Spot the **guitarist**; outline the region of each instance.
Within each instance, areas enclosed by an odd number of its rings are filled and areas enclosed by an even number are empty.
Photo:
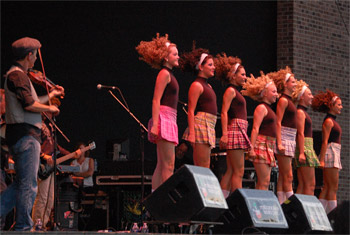
[[[36,220],[41,218],[43,231],[46,229],[46,225],[49,220],[50,216],[54,203],[54,177],[52,172],[47,179],[42,180],[38,178],[38,189],[32,212],[32,219],[35,224]],[[42,124],[41,139],[42,137],[41,152],[41,162],[45,162],[49,165],[53,167],[54,163],[52,157],[55,149],[54,142],[54,130],[53,126],[47,118],[42,114],[43,119]],[[51,101],[52,105],[59,107],[60,106],[60,102],[58,98],[52,98]],[[60,153],[64,155],[69,154],[70,152],[58,145],[57,145]],[[50,113],[45,114],[51,119],[53,115]]]

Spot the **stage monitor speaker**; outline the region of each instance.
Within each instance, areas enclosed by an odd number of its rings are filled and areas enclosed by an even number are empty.
[[[282,208],[287,219],[289,226],[288,233],[294,234],[303,233],[328,233],[333,231],[329,221],[326,213],[320,201],[314,196],[298,194],[294,194],[287,200],[282,204]]]
[[[327,215],[330,223],[334,231],[334,234],[350,234],[349,223],[349,210],[350,204],[349,206],[349,201],[344,201],[339,205]]]
[[[224,222],[224,227],[216,226],[215,233],[243,233],[242,231],[248,228],[255,228],[255,230],[260,230],[271,233],[280,233],[288,229],[288,224],[278,200],[272,191],[249,189],[236,189],[227,199],[227,203],[230,209],[221,216],[220,221]]]
[[[228,207],[217,179],[210,169],[202,167],[188,165],[184,165],[179,169],[166,181],[161,185],[150,195],[145,199],[144,204],[146,208],[157,221],[170,222],[188,222],[192,221],[215,222]]]

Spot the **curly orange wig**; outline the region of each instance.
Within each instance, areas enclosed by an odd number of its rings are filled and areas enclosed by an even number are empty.
[[[242,67],[243,67],[241,64],[242,62],[240,58],[231,56],[227,57],[226,53],[221,53],[221,55],[219,54],[218,53],[214,59],[215,68],[216,76],[217,79],[224,83],[229,83],[232,77],[232,73],[237,73],[238,70]],[[240,64],[239,65],[235,71],[235,68],[236,64]]]
[[[204,53],[208,54],[208,56],[203,60],[202,65],[205,64],[208,59],[213,58],[213,56],[211,55],[209,55],[209,50],[207,49],[199,48],[195,48],[195,40],[193,43],[192,51],[188,52],[184,52],[181,57],[179,61],[179,65],[180,69],[184,72],[191,72],[195,74],[196,74],[200,71],[196,69],[196,67],[200,60],[201,55]]]
[[[287,65],[285,69],[280,69],[279,71],[275,72],[271,72],[267,74],[274,82],[276,86],[277,90],[278,93],[281,94],[284,92],[285,87],[286,77],[288,73],[294,76],[294,75],[291,70]]]
[[[337,97],[339,98],[339,95],[330,90],[327,89],[326,92],[320,91],[315,95],[311,106],[314,111],[322,112],[327,113],[333,105],[335,101],[334,98]]]
[[[273,83],[273,80],[268,77],[270,76],[264,75],[261,71],[261,76],[257,78],[255,78],[251,73],[251,77],[249,78],[247,78],[247,80],[243,86],[242,94],[246,96],[248,96],[257,101],[262,101],[263,96],[262,98],[261,94],[265,89],[267,84],[269,83]]]
[[[144,61],[148,64],[152,66],[153,68],[160,69],[162,66],[165,58],[168,56],[169,52],[169,47],[171,46],[175,46],[176,48],[176,45],[172,43],[168,40],[168,34],[165,34],[165,36],[160,37],[158,32],[157,37],[152,39],[152,41],[141,41],[139,45],[135,48],[139,54],[140,55],[139,59]]]
[[[298,102],[298,96],[300,100],[300,97],[299,96],[302,91],[302,90],[305,85],[308,89],[309,87],[309,85],[305,82],[302,80],[300,80],[295,83],[297,84],[293,93],[292,94],[292,98],[294,102]]]

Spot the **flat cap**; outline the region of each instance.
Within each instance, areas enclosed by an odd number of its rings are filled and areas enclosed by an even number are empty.
[[[41,47],[41,43],[36,39],[28,37],[24,37],[24,38],[19,39],[12,43],[12,49],[15,59],[21,59],[25,57],[28,53],[37,49]]]

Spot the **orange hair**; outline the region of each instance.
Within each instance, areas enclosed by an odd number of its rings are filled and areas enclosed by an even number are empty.
[[[298,102],[298,97],[302,90],[303,86],[307,86],[305,87],[309,88],[309,85],[305,82],[302,80],[300,80],[295,83],[297,84],[293,93],[292,94],[292,98],[294,102]]]
[[[196,68],[196,67],[199,62],[201,56],[204,52],[205,53],[209,55],[203,60],[202,64],[205,64],[206,62],[209,58],[214,58],[209,54],[209,50],[207,49],[199,48],[195,48],[195,41],[193,41],[193,44],[192,51],[188,52],[184,52],[181,57],[179,61],[179,66],[182,71],[187,72],[191,72],[197,75],[198,71]]]
[[[273,83],[273,80],[268,77],[268,76],[261,73],[261,76],[257,78],[255,78],[251,73],[251,77],[249,78],[247,78],[247,80],[243,86],[243,89],[241,93],[246,96],[248,96],[257,101],[261,101],[262,99],[261,93],[263,92],[266,87],[267,84],[271,82]]]
[[[216,78],[219,79],[221,82],[225,83],[229,83],[232,76],[232,73],[235,68],[236,63],[240,64],[237,68],[235,72],[236,73],[242,67],[243,67],[241,64],[242,62],[240,58],[231,56],[227,57],[226,53],[221,53],[221,55],[219,54],[218,53],[214,59]]]
[[[148,64],[152,66],[153,68],[160,69],[162,66],[165,58],[168,56],[169,52],[169,47],[171,46],[175,46],[176,48],[176,45],[172,43],[168,40],[168,34],[165,34],[165,36],[160,37],[158,32],[156,38],[153,38],[152,41],[141,41],[139,45],[135,48],[139,54],[140,55],[139,59],[144,61]],[[167,46],[167,43],[169,43],[169,46]]]
[[[284,92],[285,88],[285,79],[287,74],[290,73],[293,77],[294,75],[291,70],[287,65],[285,69],[280,69],[279,71],[275,72],[271,72],[267,74],[274,82],[276,86],[277,90],[278,93],[281,94]]]
[[[335,96],[339,97],[338,94],[337,94],[332,91],[327,89],[326,92],[320,91],[315,95],[311,106],[314,111],[322,112],[327,113],[333,105],[334,103],[333,99]]]

